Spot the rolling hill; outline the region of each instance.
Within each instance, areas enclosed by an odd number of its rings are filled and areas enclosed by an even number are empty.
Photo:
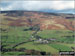
[[[0,16],[0,28],[1,32],[0,30],[1,40],[1,48],[3,49],[1,49],[3,56],[6,55],[4,56],[8,55],[6,56],[10,55],[8,56],[13,55],[28,55],[26,54],[32,55],[36,55],[38,54],[39,56],[39,52],[41,55],[41,52],[48,53],[49,55],[52,54],[50,55],[56,54],[54,55],[56,56],[56,55],[59,56],[59,52],[60,50],[63,51],[74,51],[75,45],[74,46],[75,42],[74,44],[75,37],[74,39],[75,33],[74,35],[75,26],[74,28],[75,24],[74,15],[72,14],[55,13],[53,13],[39,12],[33,11],[1,11]],[[47,42],[49,43],[41,43],[44,41],[49,41]],[[43,41],[38,41],[40,40],[38,39],[42,39]],[[33,36],[34,38],[31,37]],[[32,40],[34,41],[29,41]]]
[[[20,26],[29,26],[40,25],[40,29],[42,30],[47,29],[49,30],[54,29],[63,29],[67,30],[65,29],[70,30],[75,30],[74,25],[75,27],[75,23],[74,16],[73,14],[65,14],[59,13],[61,14],[55,13],[48,13],[42,12],[28,11],[1,11],[1,14],[0,14],[2,22],[0,24],[2,25],[6,25],[7,24],[9,26],[15,26],[19,27]],[[8,23],[5,23],[6,22]]]

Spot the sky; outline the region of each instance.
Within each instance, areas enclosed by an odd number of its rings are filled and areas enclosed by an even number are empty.
[[[15,10],[21,10],[32,11],[36,11],[49,12],[53,12],[66,13],[74,13],[74,8],[75,10],[74,5],[74,0],[53,0],[55,1],[51,0],[37,0],[39,1],[35,0],[1,0],[0,5],[0,11],[4,11]]]

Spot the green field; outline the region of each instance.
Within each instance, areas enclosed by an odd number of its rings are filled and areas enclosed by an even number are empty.
[[[41,36],[43,38],[56,38],[57,40],[56,41],[62,42],[66,42],[73,43],[75,39],[74,40],[74,35],[75,35],[73,31],[67,30],[45,30],[43,31],[39,31],[37,35]]]
[[[57,54],[60,50],[63,51],[71,51],[74,49],[70,48],[75,46],[73,42],[74,42],[73,31],[67,30],[42,30],[44,31],[40,31],[36,34],[39,35],[42,39],[49,38],[54,38],[58,39],[53,42],[46,44],[38,44],[35,42],[30,42],[24,43],[20,45],[19,44],[16,48],[15,46],[16,49],[25,48],[30,50],[34,50],[41,51],[50,52],[52,54]],[[34,31],[28,30],[29,31],[24,31],[25,27],[10,27],[7,29],[10,29],[6,32],[2,32],[0,33],[2,37],[1,36],[2,45],[7,45],[3,48],[9,49],[7,48],[11,48],[15,45],[19,43],[24,42],[30,39],[32,34]],[[9,55],[13,53],[13,55],[16,53],[10,52],[12,53],[8,52],[7,52],[5,53],[4,52],[4,56],[6,54],[10,54]],[[17,56],[18,54],[19,53],[19,54],[23,52],[18,52],[17,51]]]

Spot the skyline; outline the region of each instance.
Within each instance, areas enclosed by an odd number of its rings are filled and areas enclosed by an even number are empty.
[[[65,13],[73,13],[74,15],[74,1],[73,0],[71,1],[66,1],[68,0],[64,1],[66,0],[53,1],[47,1],[49,0],[45,1],[40,1],[42,0],[38,1],[34,1],[28,0],[30,1],[24,0],[26,1],[22,0],[24,1],[16,1],[18,0],[14,1],[16,0],[11,1],[7,0],[9,1],[4,1],[4,0],[0,2],[1,11],[5,11],[16,10],[20,10],[33,11],[37,11],[48,12],[52,12]]]

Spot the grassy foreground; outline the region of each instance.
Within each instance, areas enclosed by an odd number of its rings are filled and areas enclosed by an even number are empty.
[[[74,42],[73,31],[67,30],[42,30],[44,31],[40,31],[36,34],[39,36],[44,39],[49,38],[55,38],[56,40],[55,41],[48,44],[38,44],[35,42],[28,42],[20,45],[16,47],[16,49],[25,48],[31,50],[35,50],[39,51],[50,52],[52,54],[59,54],[57,53],[61,50],[62,51],[71,51],[74,49],[70,48],[75,46],[73,42]],[[24,31],[25,27],[9,27],[9,30],[6,32],[2,32],[0,33],[2,37],[1,36],[2,44],[3,45],[7,45],[3,48],[9,49],[7,48],[11,48],[16,44],[26,41],[31,38],[31,36],[34,31],[28,30],[29,31]],[[6,52],[5,54],[4,52],[4,56],[6,54],[11,55],[9,54],[13,55],[16,54],[12,52],[10,53],[11,52]],[[15,52],[18,54],[18,53],[21,54],[25,54],[21,52]]]

